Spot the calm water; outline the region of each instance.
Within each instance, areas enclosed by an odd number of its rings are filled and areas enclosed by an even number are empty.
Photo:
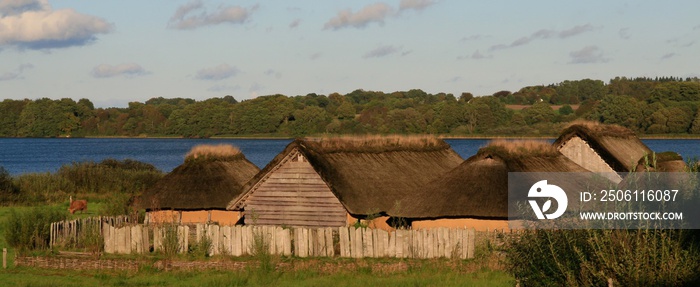
[[[107,158],[124,159],[133,159],[153,164],[162,171],[169,172],[183,162],[184,156],[193,146],[200,144],[232,144],[239,147],[250,161],[262,168],[292,140],[286,139],[265,140],[249,139],[80,139],[52,139],[0,138],[0,165],[14,175],[33,172],[55,172],[61,165],[84,161],[100,161]],[[672,150],[681,154],[685,159],[694,158],[700,158],[700,140],[675,139],[671,140],[655,140],[642,140],[653,150],[659,152]],[[465,159],[474,154],[490,140],[483,139],[448,139],[447,142]]]

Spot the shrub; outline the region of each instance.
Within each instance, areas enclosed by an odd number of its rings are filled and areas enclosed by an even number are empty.
[[[49,247],[50,233],[50,226],[52,222],[62,221],[66,219],[66,212],[55,209],[43,207],[37,207],[24,211],[18,211],[11,208],[9,216],[5,225],[5,238],[8,244],[22,252],[33,250],[45,249]]]
[[[262,230],[258,230],[253,232],[253,238],[251,250],[252,255],[258,262],[258,272],[264,274],[268,274],[274,271],[276,265],[273,261],[272,255],[270,252],[270,239],[264,234]]]
[[[697,259],[700,254],[691,237],[683,230],[640,229],[642,230],[527,230],[510,240],[507,250],[508,257],[507,264],[510,271],[527,286],[604,286],[610,278],[617,284],[633,286],[674,286],[688,284],[699,278],[697,273],[700,263]]]
[[[213,241],[208,235],[205,229],[201,237],[195,243],[190,245],[188,251],[191,256],[195,258],[206,258],[210,256],[210,251],[214,248],[219,248],[213,246]]]

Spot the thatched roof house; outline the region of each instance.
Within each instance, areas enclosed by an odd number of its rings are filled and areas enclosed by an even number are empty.
[[[563,130],[561,134],[552,145],[567,157],[588,170],[595,172],[630,172],[635,170],[640,159],[644,156],[652,152],[636,135],[632,130],[616,125],[608,125],[592,122],[580,122],[574,124]]]
[[[151,221],[171,221],[169,218],[154,219],[158,213],[161,217],[178,217],[177,221],[186,222],[205,222],[212,221],[234,223],[240,218],[219,218],[227,213],[210,211],[225,211],[229,201],[240,194],[242,186],[259,171],[259,168],[249,161],[245,157],[238,149],[232,146],[196,146],[186,157],[184,163],[165,176],[151,188],[144,193],[139,200],[140,204],[151,216]]]
[[[359,218],[375,217],[384,215],[398,204],[431,196],[428,194],[417,194],[418,188],[459,165],[463,160],[448,144],[439,139],[422,137],[383,137],[349,138],[299,139],[292,142],[243,188],[244,192],[227,206],[229,210],[245,209],[245,224],[304,226],[344,226]]]
[[[458,227],[466,226],[481,229],[507,228],[509,191],[508,186],[508,172],[589,172],[562,155],[547,142],[527,141],[493,141],[454,169],[429,183],[423,188],[430,191],[430,196],[402,205],[400,209],[392,210],[391,215],[412,219],[413,228],[445,226]],[[586,178],[576,178],[567,174],[566,186],[560,186],[565,190],[572,190],[585,185]]]

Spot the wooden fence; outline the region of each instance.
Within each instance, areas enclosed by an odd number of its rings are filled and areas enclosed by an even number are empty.
[[[81,239],[81,234],[84,234],[88,228],[92,228],[99,229],[104,224],[108,224],[114,226],[120,226],[133,221],[129,216],[105,217],[97,217],[85,218],[59,222],[55,222],[50,225],[50,246],[63,245],[73,243],[78,243]]]
[[[286,228],[275,226],[235,226],[197,225],[191,233],[189,226],[180,226],[130,225],[119,227],[103,223],[104,249],[106,253],[144,253],[152,251],[162,251],[170,245],[181,253],[187,252],[191,244],[197,244],[208,241],[209,255],[227,255],[238,256],[251,255],[264,251],[270,254],[303,257],[331,257],[335,256],[356,258],[371,257],[423,258],[474,258],[475,233],[474,229],[455,229],[443,228],[412,230],[397,230],[389,232],[377,229],[347,227],[325,228],[304,228],[300,227]]]

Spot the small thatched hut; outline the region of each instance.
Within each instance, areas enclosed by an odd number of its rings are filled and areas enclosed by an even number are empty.
[[[144,193],[139,200],[139,205],[147,210],[146,221],[153,223],[167,222],[188,223],[201,223],[216,222],[220,224],[231,225],[239,221],[241,217],[240,211],[226,211],[227,203],[240,194],[242,186],[258,172],[259,168],[245,158],[238,148],[228,145],[213,146],[203,145],[194,147],[186,157],[184,163],[165,176],[151,188]]]
[[[374,137],[348,138],[299,139],[292,142],[243,188],[244,192],[227,206],[229,210],[243,209],[245,213],[244,220],[246,224],[301,226],[343,226],[355,224],[362,220],[371,227],[389,229],[387,212],[402,204],[428,197],[431,193],[417,194],[419,187],[442,175],[460,164],[463,160],[446,142],[435,138],[419,137]]]
[[[508,228],[509,172],[589,172],[559,153],[549,143],[534,141],[493,141],[454,169],[423,187],[430,191],[430,195],[391,212],[393,216],[409,218],[412,228],[416,229],[432,227],[470,227],[480,230]],[[577,187],[585,185],[584,179],[567,176],[566,180],[571,186],[560,186],[566,190],[576,190]]]
[[[635,170],[640,159],[652,152],[636,135],[632,130],[616,125],[607,125],[594,122],[578,122],[564,129],[553,145],[562,154],[589,171],[610,173],[621,172],[630,172]],[[618,182],[622,179],[618,177],[613,179]]]

